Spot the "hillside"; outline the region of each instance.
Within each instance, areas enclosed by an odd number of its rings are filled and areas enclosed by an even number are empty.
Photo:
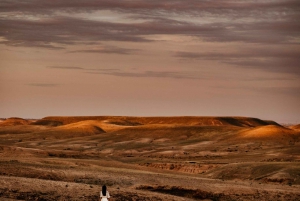
[[[124,125],[134,125],[157,124],[165,124],[180,125],[191,126],[195,125],[206,126],[225,126],[232,125],[230,126],[249,127],[254,127],[266,125],[280,125],[273,121],[265,121],[257,118],[243,117],[137,117],[115,116],[79,116],[77,117],[46,117],[42,119],[35,122],[34,125],[44,125],[55,126],[64,125],[77,122],[89,120],[105,121],[110,122],[113,124]]]
[[[15,117],[10,118],[6,119],[1,122],[0,123],[0,127],[7,126],[25,125],[29,124],[31,122],[29,121],[21,118]]]
[[[296,130],[300,130],[300,124],[296,124],[298,125],[294,125],[289,128]]]
[[[269,125],[265,126],[262,126],[252,129],[246,131],[242,133],[243,137],[250,138],[272,138],[276,137],[283,138],[297,134],[294,130],[279,126],[273,125]]]
[[[101,185],[106,184],[114,197],[110,200],[175,200],[239,200],[275,200],[279,194],[283,200],[293,201],[300,197],[298,190],[300,185],[300,131],[284,127],[272,121],[266,121],[255,118],[241,117],[131,117],[98,116],[94,117],[46,117],[35,122],[23,121],[19,118],[13,118],[8,121],[13,123],[0,127],[0,197],[2,196],[16,200],[75,200],[79,199],[87,201],[96,200]]]

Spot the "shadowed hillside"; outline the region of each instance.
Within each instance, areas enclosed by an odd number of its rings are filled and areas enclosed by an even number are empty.
[[[83,116],[81,117],[46,117],[32,124],[39,125],[46,125],[53,126],[64,125],[81,121],[90,120],[94,120],[111,122],[112,124],[125,125],[132,125],[155,124],[166,124],[181,125],[190,126],[194,125],[211,126],[224,126],[228,125],[244,127],[253,127],[265,125],[280,125],[273,121],[264,121],[256,118],[244,117],[137,117],[115,116]]]

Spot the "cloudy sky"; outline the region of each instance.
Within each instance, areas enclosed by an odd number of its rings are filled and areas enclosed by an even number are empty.
[[[283,123],[300,123],[300,0],[145,0],[13,0],[0,0],[0,117],[16,116],[26,118],[39,118],[52,115],[124,115],[147,116],[247,116],[273,120]]]

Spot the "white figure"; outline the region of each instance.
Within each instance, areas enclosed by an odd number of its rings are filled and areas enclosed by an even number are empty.
[[[109,192],[107,190],[105,185],[103,186],[102,187],[102,191],[100,193],[100,201],[108,201],[108,198],[110,198]]]

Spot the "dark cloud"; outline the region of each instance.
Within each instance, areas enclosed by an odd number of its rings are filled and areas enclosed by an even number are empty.
[[[3,44],[15,47],[35,47],[44,48],[52,50],[66,49],[63,47],[52,45],[48,42],[44,41],[26,41],[21,39],[19,40],[10,40],[7,38],[5,38],[9,40],[5,41],[0,41],[0,44]],[[1,33],[1,29],[0,31]]]
[[[300,49],[290,48],[291,49],[275,48],[271,46],[269,47],[261,48],[257,48],[239,49],[233,53],[225,52],[176,52],[173,56],[185,59],[214,60],[229,64],[234,65],[238,67],[243,67],[254,68],[272,72],[288,73],[293,74],[300,75]]]
[[[190,10],[199,11],[210,11],[212,12],[216,10],[227,10],[231,11],[236,10],[240,10],[244,11],[247,10],[266,9],[299,8],[300,4],[298,0],[275,1],[250,1],[252,0],[244,1],[214,0],[209,1],[189,0],[154,0],[150,1],[146,0],[130,0],[122,1],[100,0],[102,1],[94,0],[87,0],[83,1],[79,0],[63,0],[59,1],[37,0],[25,0],[21,1],[15,0],[2,0],[0,7],[0,12],[11,11],[34,12],[41,10],[55,10],[60,9],[65,10],[71,12],[77,11],[102,10],[127,10],[133,11],[134,10],[147,10],[182,11]]]
[[[282,20],[278,21],[274,20],[274,21],[261,22],[257,22],[239,23],[238,22],[228,23],[227,26],[230,26],[230,29],[227,29],[226,32],[220,33],[223,35],[215,35],[211,37],[207,38],[207,40],[212,41],[229,42],[234,41],[256,43],[270,43],[268,44],[281,43],[285,44],[288,43],[294,43],[299,44],[299,42],[291,42],[292,39],[296,38],[300,39],[300,24],[295,20],[286,20],[282,21]]]
[[[56,44],[63,45],[70,45],[80,43],[85,43],[99,41],[133,41],[138,42],[149,41],[129,32],[134,32],[134,26],[130,25],[117,23],[99,22],[87,20],[64,17],[61,18],[47,19],[39,21],[31,21],[19,19],[20,20],[0,19],[0,36],[6,39],[6,44],[11,45],[38,46],[38,47],[45,46],[43,47],[58,48]]]
[[[212,1],[184,0],[155,0],[151,1],[141,0],[116,1],[106,0],[101,1],[91,0],[84,1],[74,0],[51,1],[43,0],[26,0],[22,1],[12,0],[3,0],[0,6],[0,12],[6,13],[7,18],[0,14],[0,36],[4,38],[3,44],[15,46],[27,46],[42,47],[52,49],[62,49],[65,45],[86,44],[102,41],[118,41],[147,42],[151,41],[147,36],[160,34],[196,36],[206,41],[221,42],[271,43],[299,43],[300,33],[300,25],[297,20],[300,16],[300,2],[292,0],[283,2],[265,1],[240,1],[218,0]],[[108,10],[122,12],[128,19],[127,23],[100,21],[95,21],[85,18],[65,17],[75,13],[83,12],[87,14],[99,10]],[[107,48],[103,50],[82,50],[82,52],[93,52],[123,54],[131,54],[130,50],[113,48]],[[189,23],[185,20],[191,16],[201,23]],[[131,20],[143,19],[147,21],[137,23]],[[170,18],[167,14],[177,16],[176,20]],[[34,15],[35,20],[28,20]],[[64,17],[59,15],[65,13]]]
[[[28,46],[43,47],[51,49],[61,49],[63,45],[72,45],[80,43],[86,44],[87,43],[103,41],[120,41],[143,42],[151,41],[145,37],[149,35],[165,34],[174,35],[187,35],[200,37],[207,41],[212,41],[225,42],[236,41],[256,43],[287,43],[293,37],[298,37],[300,32],[299,25],[291,23],[284,27],[281,22],[276,25],[275,23],[267,29],[263,26],[255,25],[244,27],[233,24],[231,26],[236,28],[228,28],[229,24],[215,23],[200,25],[172,20],[162,20],[128,24],[86,20],[83,19],[64,17],[47,19],[39,21],[0,19],[0,35],[5,39],[2,43],[15,46]],[[133,52],[133,50],[111,47],[100,50],[84,50],[81,52],[100,52],[105,53],[128,54]],[[281,26],[284,31],[278,31]]]
[[[144,77],[153,78],[164,78],[183,79],[207,79],[207,76],[196,74],[193,72],[187,72],[163,71],[159,72],[155,71],[135,72],[115,71],[108,71],[104,72],[87,72],[90,74],[99,74],[116,76],[121,77],[127,77],[146,78]]]
[[[250,82],[253,81],[282,81],[291,80],[291,77],[278,76],[276,77],[270,77],[263,75],[251,75],[239,77],[233,77],[229,74],[226,75],[222,74],[218,74],[210,72],[190,71],[147,71],[135,72],[117,69],[93,69],[93,72],[91,68],[90,70],[85,73],[92,74],[108,75],[120,77],[144,78],[160,78],[183,79],[188,79],[209,80],[213,79],[226,80],[233,80],[231,79]]]
[[[299,95],[300,87],[294,86],[285,87],[283,86],[263,86],[263,85],[258,87],[252,86],[239,86],[235,85],[237,86],[215,86],[214,88],[218,89],[219,90],[223,90],[234,89],[252,91],[258,92],[264,94],[278,95],[279,94],[297,97],[298,98],[300,98]]]
[[[122,23],[113,23],[98,21],[94,21],[65,17],[58,18],[39,21],[18,20],[0,19],[0,35],[7,40],[5,43],[14,45],[15,44],[27,46],[36,46],[40,47],[42,46],[53,48],[60,48],[52,44],[69,45],[80,43],[85,43],[93,41],[120,41],[143,42],[151,41],[145,38],[146,35],[161,34],[170,34],[175,35],[175,34],[198,35],[209,35],[223,30],[223,27],[215,25],[208,25],[198,26],[193,24],[177,22],[170,23],[169,19],[166,23],[163,21],[156,21],[141,23],[126,24]],[[118,50],[113,48],[105,50],[108,52],[113,52]],[[121,52],[126,52],[124,48]]]
[[[27,86],[42,87],[55,87],[59,86],[59,84],[55,84],[45,83],[30,83],[25,85],[27,85]]]
[[[286,73],[293,74],[299,76],[300,76],[300,58],[290,59],[285,59],[279,58],[281,59],[277,59],[273,58],[275,59],[261,60],[257,59],[243,60],[238,60],[226,61],[226,63],[234,65],[238,67],[242,67],[255,69],[259,69],[271,72]]]
[[[239,48],[234,50],[236,51],[232,52],[215,52],[217,51],[211,52],[187,52],[179,51],[174,53],[175,58],[176,57],[187,58],[196,59],[217,60],[228,60],[232,59],[249,58],[287,58],[294,59],[299,57],[300,53],[300,49],[296,47],[297,48],[283,49],[281,46],[280,48],[271,46],[266,46],[268,47],[246,48]]]
[[[260,91],[264,93],[277,94],[283,94],[288,95],[295,96],[299,98],[299,95],[300,87],[263,87],[259,88],[255,88],[255,90]]]
[[[129,49],[117,47],[111,46],[104,46],[104,47],[92,49],[81,50],[73,51],[68,52],[71,53],[95,53],[112,54],[117,54],[126,55],[135,54],[139,51],[141,51],[142,50],[133,49]]]
[[[120,71],[120,69],[114,68],[108,69],[104,69],[98,68],[100,69],[87,69],[90,71],[94,71],[107,72],[111,72]]]
[[[75,70],[82,70],[85,68],[78,67],[74,67],[60,66],[49,66],[46,68],[60,69]]]

